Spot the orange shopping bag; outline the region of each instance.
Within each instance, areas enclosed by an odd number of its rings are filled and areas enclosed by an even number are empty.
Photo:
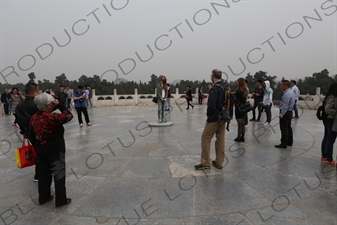
[[[25,138],[23,138],[22,147],[15,149],[15,156],[17,165],[19,168],[23,168],[35,165],[36,161],[36,153],[34,148],[31,144],[29,140]],[[25,145],[25,140],[27,143],[27,145]]]

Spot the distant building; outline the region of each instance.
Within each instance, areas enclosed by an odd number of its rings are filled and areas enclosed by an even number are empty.
[[[118,84],[119,84],[123,82],[126,83],[128,82],[128,80],[124,78],[117,78],[115,82],[113,83]]]

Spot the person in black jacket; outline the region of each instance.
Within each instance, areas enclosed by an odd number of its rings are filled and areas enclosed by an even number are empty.
[[[62,84],[59,88],[59,91],[55,97],[58,99],[59,103],[65,106],[67,105],[67,97],[68,97],[66,92],[64,91],[64,87]]]
[[[212,138],[216,133],[216,140],[215,144],[216,158],[212,163],[217,169],[222,169],[225,156],[224,151],[224,146],[225,124],[226,124],[223,120],[219,121],[219,115],[223,108],[223,102],[224,92],[228,87],[221,79],[222,71],[218,69],[214,69],[212,72],[211,79],[214,84],[210,90],[207,105],[207,121],[205,125],[204,130],[201,137],[201,145],[202,149],[201,158],[201,163],[195,166],[195,170],[201,170],[210,169],[210,146]]]
[[[25,92],[26,96],[25,100],[18,104],[15,110],[15,113],[16,121],[18,124],[21,131],[19,132],[23,135],[27,138],[28,138],[36,150],[34,135],[31,134],[29,126],[29,122],[33,114],[37,113],[39,111],[34,101],[35,95],[36,97],[39,93],[39,89],[36,83],[27,83],[25,87]],[[35,172],[34,181],[37,182],[38,180],[38,173],[39,171],[36,165],[35,168]]]
[[[260,122],[260,119],[262,111],[262,105],[264,94],[264,90],[262,86],[263,81],[259,79],[256,83],[256,87],[253,94],[254,98],[254,103],[252,111],[253,115],[253,117],[249,120],[251,121]],[[255,109],[258,108],[258,116],[256,120],[256,114]]]
[[[190,109],[189,108],[189,106],[191,106],[193,110],[194,106],[189,102],[192,102],[192,98],[193,98],[192,94],[192,90],[191,85],[187,85],[187,91],[185,91],[185,97],[187,102],[187,106],[186,110]]]
[[[4,111],[5,115],[9,115],[9,103],[11,96],[11,94],[9,93],[7,88],[4,88],[4,90],[2,94],[1,95],[1,102],[2,102],[4,107]]]

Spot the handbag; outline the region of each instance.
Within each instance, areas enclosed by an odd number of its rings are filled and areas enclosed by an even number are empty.
[[[153,97],[152,102],[157,103],[158,103],[158,98],[157,97]]]
[[[242,113],[247,113],[252,110],[253,107],[249,101],[247,101],[243,104],[239,105],[239,111]]]
[[[19,168],[23,168],[31,166],[36,164],[36,158],[37,158],[35,149],[34,148],[31,144],[28,139],[24,138],[23,139],[22,145],[21,147],[14,150],[15,154],[16,163],[18,167]],[[27,142],[27,145],[24,143]]]

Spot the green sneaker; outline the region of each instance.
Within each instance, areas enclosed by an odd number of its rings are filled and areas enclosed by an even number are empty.
[[[198,170],[203,170],[210,169],[210,166],[205,166],[201,164],[197,164],[199,165],[195,165],[195,169]]]
[[[224,167],[219,165],[213,160],[212,163],[213,166],[219,169],[222,169]]]

